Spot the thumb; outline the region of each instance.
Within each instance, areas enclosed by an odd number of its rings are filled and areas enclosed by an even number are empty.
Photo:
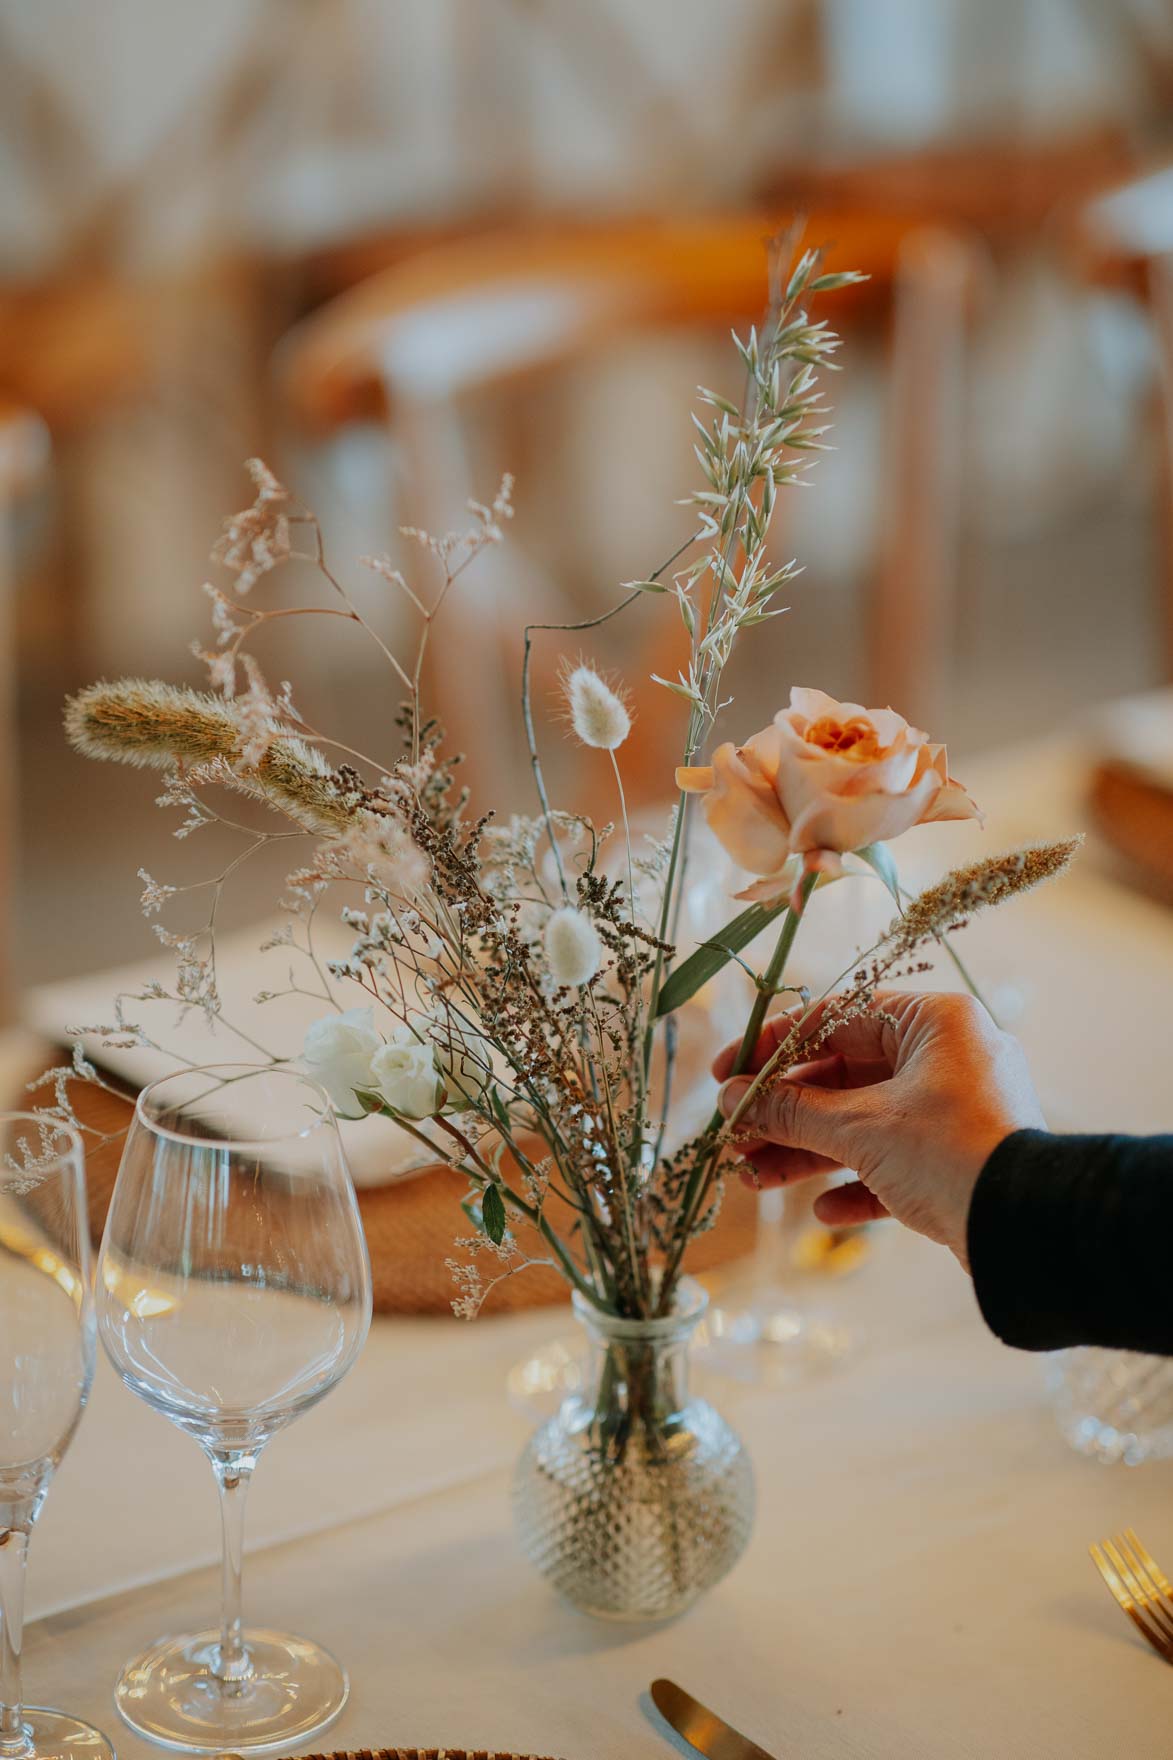
[[[737,1129],[776,1144],[812,1152],[842,1166],[854,1167],[859,1125],[865,1108],[875,1101],[867,1089],[849,1090],[830,1089],[781,1079],[763,1093],[759,1092],[737,1119]],[[728,1082],[720,1092],[719,1105],[726,1118],[733,1116],[752,1083],[743,1078]]]

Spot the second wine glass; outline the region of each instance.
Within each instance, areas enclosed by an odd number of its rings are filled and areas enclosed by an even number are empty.
[[[366,1338],[371,1316],[370,1266],[354,1193],[327,1095],[307,1077],[286,1069],[226,1064],[187,1070],[156,1082],[140,1094],[113,1195],[97,1270],[99,1333],[108,1355],[130,1389],[196,1440],[211,1462],[220,1494],[223,1535],[223,1602],[220,1628],[163,1638],[124,1668],[115,1690],[116,1705],[130,1727],[153,1741],[194,1752],[267,1752],[303,1740],[331,1723],[347,1699],[348,1677],[331,1655],[307,1639],[241,1625],[241,1575],[244,1501],[259,1455],[271,1438],[321,1399],[353,1365]]]

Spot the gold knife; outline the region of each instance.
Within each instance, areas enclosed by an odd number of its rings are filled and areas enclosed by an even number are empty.
[[[653,1701],[660,1713],[676,1732],[709,1760],[775,1760],[774,1756],[743,1735],[673,1682],[659,1678],[652,1683],[650,1690]]]

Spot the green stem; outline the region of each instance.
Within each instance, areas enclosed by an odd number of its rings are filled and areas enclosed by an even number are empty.
[[[679,796],[672,847],[664,886],[663,899],[657,934],[659,942],[666,942],[671,917],[674,883],[681,851],[686,815],[687,795],[682,791]],[[657,1016],[657,1007],[664,974],[664,956],[662,948],[657,948],[648,1003],[647,1022],[643,1053],[643,1076],[645,1092],[649,1081]],[[685,756],[686,765],[695,753],[696,741],[690,737]]]
[[[799,925],[818,878],[817,872],[805,874],[800,883],[796,904],[786,911],[774,952],[759,985],[758,993],[730,1073],[731,1077],[744,1073],[758,1041],[769,1006],[780,986]],[[682,1260],[703,1202],[712,1183],[712,1171],[718,1148],[717,1136],[727,1121],[718,1107],[707,1124],[682,1201],[676,1239],[666,1266],[661,1286],[660,1313],[667,1313]]]

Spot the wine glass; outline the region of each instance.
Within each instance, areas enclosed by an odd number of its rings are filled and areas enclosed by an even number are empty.
[[[112,1198],[96,1278],[99,1330],[108,1355],[130,1389],[197,1441],[210,1460],[219,1490],[223,1537],[221,1627],[162,1638],[124,1667],[114,1691],[117,1709],[132,1729],[151,1740],[192,1752],[263,1752],[288,1747],[320,1731],[340,1713],[349,1692],[347,1674],[328,1652],[307,1639],[241,1626],[241,1576],[244,1503],[256,1461],[271,1438],[325,1396],[356,1361],[372,1316],[370,1266],[354,1193],[329,1099],[307,1076],[283,1067],[222,1064],[191,1069],[160,1079],[140,1093]]]
[[[827,1182],[818,1180],[790,1188],[766,1187],[759,1193],[757,1244],[745,1267],[722,1291],[720,1304],[710,1311],[697,1358],[717,1373],[776,1390],[828,1370],[854,1351],[856,1337],[837,1312],[832,1296],[834,1282],[865,1264],[873,1249],[867,1225],[836,1229],[821,1225],[812,1210],[813,1199]]]
[[[29,1537],[56,1469],[75,1432],[91,1388],[95,1361],[95,1325],[82,1144],[76,1132],[42,1114],[0,1113],[0,1758],[11,1760],[113,1760],[113,1747],[97,1729],[63,1712],[23,1705],[20,1678],[24,1578]]]

